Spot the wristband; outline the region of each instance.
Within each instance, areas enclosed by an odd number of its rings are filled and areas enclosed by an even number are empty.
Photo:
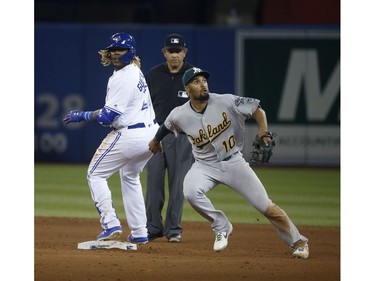
[[[93,121],[93,111],[85,111],[87,112],[82,112],[81,114],[81,118],[86,121]]]

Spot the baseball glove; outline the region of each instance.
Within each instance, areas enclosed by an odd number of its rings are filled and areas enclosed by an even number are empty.
[[[255,137],[255,139],[253,142],[253,148],[251,160],[252,163],[262,164],[269,163],[269,161],[273,153],[273,149],[276,144],[274,140],[277,134],[268,131],[259,135],[258,133]],[[270,138],[271,140],[270,142],[266,143],[264,142],[263,138]]]

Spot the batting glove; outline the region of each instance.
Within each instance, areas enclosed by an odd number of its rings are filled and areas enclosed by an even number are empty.
[[[76,110],[72,110],[67,114],[63,120],[64,124],[68,124],[72,122],[91,121],[93,117],[93,112],[91,111],[83,112],[85,111]]]

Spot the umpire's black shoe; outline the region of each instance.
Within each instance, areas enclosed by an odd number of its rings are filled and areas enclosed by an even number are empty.
[[[148,236],[148,241],[152,241],[158,238],[160,238],[164,236],[162,233],[156,234],[149,233]]]
[[[182,236],[179,234],[174,234],[169,237],[168,238],[168,242],[171,242],[178,243],[182,241]]]

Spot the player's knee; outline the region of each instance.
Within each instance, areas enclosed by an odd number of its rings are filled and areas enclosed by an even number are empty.
[[[122,173],[120,177],[121,177],[121,181],[125,183],[129,183],[131,185],[138,185],[140,181],[139,174],[135,173],[127,172],[129,173]]]
[[[183,193],[186,200],[190,202],[192,201],[199,196],[199,193],[197,189],[195,184],[193,183],[188,183],[184,182],[183,189]]]
[[[87,176],[87,180],[89,185],[96,185],[100,184],[104,182],[106,182],[106,178],[104,178],[97,174],[91,173],[90,172]]]
[[[190,204],[195,205],[195,202],[200,201],[204,196],[205,198],[205,193],[202,189],[198,188],[197,187],[196,185],[192,185],[188,187],[184,187],[183,192],[184,190],[184,196],[185,198]]]
[[[186,200],[191,201],[192,197],[194,197],[194,193],[192,191],[190,187],[184,184],[183,189],[183,193]]]

